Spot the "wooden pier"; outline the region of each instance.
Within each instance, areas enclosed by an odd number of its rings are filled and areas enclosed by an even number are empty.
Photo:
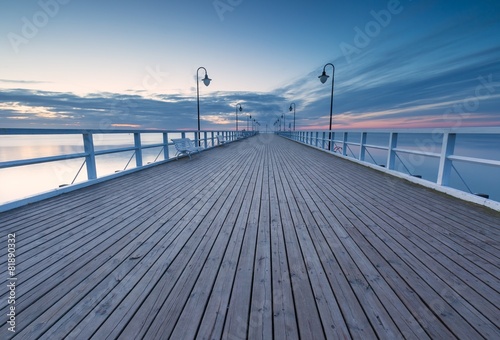
[[[7,234],[16,233],[16,333],[8,332],[7,286],[2,289],[0,338],[31,339],[169,339],[323,339],[399,339],[500,338],[500,213],[468,203],[277,136],[264,134],[208,150],[189,158],[184,158],[0,214],[2,278],[7,278]]]

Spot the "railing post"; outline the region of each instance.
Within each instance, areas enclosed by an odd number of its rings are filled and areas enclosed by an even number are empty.
[[[437,184],[441,186],[447,186],[449,183],[449,179],[451,172],[452,165],[452,161],[447,156],[453,155],[455,146],[456,137],[456,133],[444,133],[443,138],[441,154],[440,158],[438,176],[437,180]]]
[[[363,161],[365,160],[366,146],[367,133],[366,132],[362,132],[361,136],[360,145],[359,160]]]
[[[163,133],[163,137],[164,151],[164,160],[168,160],[170,158],[169,155],[169,147],[168,142],[169,144],[168,137],[168,133]]]
[[[330,152],[334,152],[335,146],[335,132],[330,132],[332,133],[329,133],[330,138],[331,138],[329,143],[330,147]]]
[[[391,131],[390,136],[388,149],[388,153],[386,167],[387,169],[394,170],[395,166],[395,163],[396,153],[394,150],[397,146],[398,133],[392,132]]]
[[[347,148],[348,132],[344,132],[343,134],[342,145],[342,155],[347,156]]]
[[[203,132],[204,140],[204,148],[207,148],[208,147],[207,142],[207,132],[205,131]]]
[[[86,158],[87,178],[90,180],[96,179],[97,177],[96,165],[95,152],[92,133],[83,133],[84,150],[86,154]]]
[[[143,165],[141,141],[141,137],[140,133],[134,133],[134,140],[135,148],[136,166],[138,167],[142,167]]]
[[[319,137],[319,132],[316,132],[315,135],[315,146],[318,147]]]

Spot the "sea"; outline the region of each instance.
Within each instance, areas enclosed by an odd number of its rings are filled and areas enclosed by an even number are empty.
[[[47,163],[0,169],[0,205],[52,190],[57,190],[59,187],[83,182],[88,179],[83,157]],[[81,135],[13,135],[0,137],[0,162],[83,153],[84,149]],[[467,192],[478,194],[487,194],[491,200],[500,202],[500,167],[473,163],[454,161],[449,186]],[[455,149],[455,155],[500,161],[500,135],[486,134],[458,134]],[[396,160],[396,170],[408,174],[433,182],[437,182],[439,159],[434,157],[403,153],[398,153]],[[98,177],[109,175],[136,167],[134,151],[123,152],[97,156],[96,160]],[[427,133],[413,134],[399,134],[398,148],[428,153],[440,153],[442,141],[438,135]],[[387,151],[376,148],[376,146],[387,146],[389,142],[389,133],[368,133],[366,143],[371,146],[366,148],[365,161],[383,166],[387,159]],[[107,150],[134,146],[134,134],[110,134],[94,135],[95,150]],[[143,164],[165,160],[162,146],[143,150]],[[162,143],[162,133],[142,134],[142,146]],[[350,144],[346,151],[347,155],[357,158],[360,146]],[[348,142],[359,143],[360,133],[349,133]],[[169,150],[170,158],[175,156],[175,149],[170,145]],[[180,134],[169,134],[169,138],[180,138]],[[186,137],[195,138],[188,133]]]

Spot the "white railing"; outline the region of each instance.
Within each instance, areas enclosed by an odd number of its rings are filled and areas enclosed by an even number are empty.
[[[281,136],[351,159],[382,168],[406,174],[411,177],[417,177],[434,183],[440,187],[452,187],[487,199],[492,195],[496,201],[500,201],[500,128],[461,128],[457,129],[433,129],[369,130],[330,131],[286,131],[277,132]],[[476,176],[482,176],[475,170],[471,170],[470,166],[492,168],[490,178],[481,178],[487,180],[495,187],[485,186],[495,192],[491,195],[472,190],[468,182],[475,181],[463,176],[462,172],[469,173],[473,172]],[[427,166],[426,175],[417,174],[425,162],[435,164],[434,170]],[[463,170],[464,166],[458,164],[468,164],[467,169]]]
[[[0,170],[31,166],[47,163],[54,163],[80,159],[80,165],[71,183],[60,184],[59,189],[74,183],[85,165],[86,171],[86,181],[91,184],[102,177],[108,178],[122,175],[121,173],[129,167],[131,161],[135,158],[135,167],[131,165],[134,171],[148,166],[152,163],[164,162],[175,158],[172,138],[190,138],[204,149],[208,149],[218,145],[217,136],[222,134],[226,141],[230,142],[253,135],[255,132],[238,131],[213,131],[147,130],[103,130],[61,129],[34,129],[0,128],[0,155],[4,144],[15,145],[15,138],[35,139],[41,136],[57,138],[71,137],[73,141],[79,140],[79,152],[71,152],[43,157],[26,158],[21,156],[16,159],[0,160]],[[115,174],[107,176],[98,176],[96,159],[100,156],[115,154],[127,154],[133,153],[123,169],[117,170]],[[18,206],[59,194],[64,190],[57,190],[60,192],[49,192],[22,200],[5,204],[0,203],[0,211],[11,209]],[[111,146],[102,147],[98,144],[99,140],[112,135],[127,135],[134,140],[125,147],[114,141]],[[153,161],[144,164],[143,153],[154,149],[156,156]],[[154,134],[156,138],[149,138]],[[33,172],[34,177],[38,175]]]

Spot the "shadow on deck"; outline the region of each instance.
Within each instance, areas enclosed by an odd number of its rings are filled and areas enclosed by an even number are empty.
[[[500,276],[499,272],[500,216],[498,212],[470,204],[273,135],[261,135],[197,154],[192,158],[171,162],[15,210],[0,214],[3,259],[7,258],[7,234],[15,232],[16,256],[16,334],[8,331],[7,286],[3,288],[1,337],[25,339],[89,338],[160,339],[277,338],[453,338],[500,338]],[[1,274],[4,279],[8,277],[5,260]]]

